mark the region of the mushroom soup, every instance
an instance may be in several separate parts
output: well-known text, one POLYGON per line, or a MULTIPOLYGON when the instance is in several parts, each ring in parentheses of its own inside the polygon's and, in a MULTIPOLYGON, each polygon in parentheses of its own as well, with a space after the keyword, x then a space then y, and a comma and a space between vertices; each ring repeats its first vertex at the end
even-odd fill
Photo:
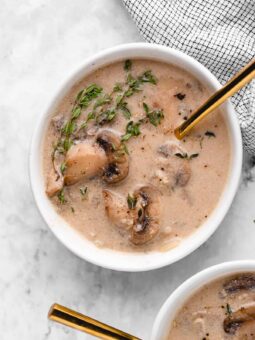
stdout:
POLYGON ((128 60, 109 65, 95 71, 73 86, 55 108, 45 136, 43 152, 43 166, 45 177, 46 192, 57 211, 70 225, 98 246, 125 251, 163 251, 175 247, 185 238, 195 231, 207 218, 217 204, 223 190, 228 175, 231 151, 227 128, 223 117, 217 111, 204 120, 189 136, 180 141, 175 138, 173 131, 176 126, 185 120, 208 96, 208 92, 198 80, 185 71, 172 65, 150 60, 128 60))
POLYGON ((168 340, 222 340, 226 339, 231 340, 255 340, 255 273, 243 273, 229 276, 212 282, 200 289, 188 300, 177 314, 172 324, 168 340))

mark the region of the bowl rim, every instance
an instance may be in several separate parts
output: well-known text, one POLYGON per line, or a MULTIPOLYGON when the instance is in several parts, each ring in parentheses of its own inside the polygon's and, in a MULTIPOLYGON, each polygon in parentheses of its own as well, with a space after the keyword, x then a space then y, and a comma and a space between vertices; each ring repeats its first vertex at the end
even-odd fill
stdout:
POLYGON ((112 62, 129 58, 144 58, 148 55, 147 59, 161 60, 170 58, 169 63, 182 67, 192 74, 196 73, 196 77, 201 81, 201 77, 206 82, 206 86, 211 86, 215 91, 221 87, 219 82, 211 72, 196 60, 180 51, 161 45, 146 43, 132 43, 115 46, 102 51, 88 58, 73 72, 62 82, 62 86, 58 87, 49 103, 42 113, 36 126, 32 139, 29 156, 29 165, 30 181, 33 194, 36 204, 45 222, 57 238, 70 250, 78 256, 92 263, 105 268, 121 271, 128 271, 132 272, 152 270, 166 266, 179 260, 188 255, 200 246, 211 236, 221 223, 227 212, 232 202, 238 187, 242 165, 242 141, 240 128, 237 117, 231 104, 228 100, 224 106, 226 120, 230 134, 232 153, 232 164, 226 186, 218 203, 214 210, 206 221, 199 227, 197 231, 184 240, 176 247, 166 252, 134 253, 123 252, 97 247, 89 241, 81 236, 61 218, 57 214, 54 208, 51 204, 47 204, 45 200, 49 201, 42 187, 43 179, 39 180, 41 170, 39 157, 42 139, 47 125, 49 117, 60 98, 80 79, 104 64, 106 65, 112 62), (63 229, 58 228, 61 224, 63 229))
POLYGON ((255 260, 239 260, 235 261, 229 261, 214 265, 200 271, 187 279, 173 291, 170 295, 165 301, 161 307, 155 319, 152 330, 150 340, 165 340, 170 329, 171 323, 176 315, 187 299, 191 297, 197 291, 206 284, 225 276, 237 273, 255 271, 255 260))

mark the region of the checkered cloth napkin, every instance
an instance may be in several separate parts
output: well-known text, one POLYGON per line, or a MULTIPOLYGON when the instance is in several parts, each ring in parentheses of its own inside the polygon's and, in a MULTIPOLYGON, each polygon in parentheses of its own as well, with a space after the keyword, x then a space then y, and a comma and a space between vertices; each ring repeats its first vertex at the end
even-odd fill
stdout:
MULTIPOLYGON (((233 75, 253 58, 255 54, 255 0, 122 0, 135 22, 142 36, 149 42, 166 45, 182 51, 195 58, 208 68, 220 81, 223 84, 233 75)), ((233 97, 232 101, 238 114, 240 124, 242 132, 245 149, 249 152, 255 154, 255 79, 253 81, 233 97)))

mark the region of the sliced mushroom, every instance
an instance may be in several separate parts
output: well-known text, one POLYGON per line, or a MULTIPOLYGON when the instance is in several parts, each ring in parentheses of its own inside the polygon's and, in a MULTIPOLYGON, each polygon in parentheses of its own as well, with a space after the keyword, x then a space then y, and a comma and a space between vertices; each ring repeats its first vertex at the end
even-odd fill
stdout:
POLYGON ((252 321, 247 321, 244 323, 242 325, 238 330, 237 328, 236 335, 235 333, 237 339, 242 340, 254 340, 255 338, 255 324, 254 320, 250 320, 252 321))
POLYGON ((162 154, 165 158, 169 158, 176 155, 176 154, 181 153, 179 154, 184 154, 185 152, 176 142, 172 141, 167 141, 158 148, 159 155, 160 154, 162 154))
POLYGON ((64 179, 66 185, 71 185, 83 179, 88 179, 100 174, 101 174, 108 161, 106 154, 103 149, 98 146, 97 144, 93 145, 87 142, 83 142, 72 146, 67 153, 65 162, 66 168, 64 179))
POLYGON ((249 273, 245 274, 239 275, 226 282, 223 286, 225 292, 228 293, 228 294, 237 292, 242 290, 246 290, 255 289, 255 274, 251 273, 249 273))
POLYGON ((133 244, 138 245, 144 244, 150 241, 156 236, 160 229, 160 217, 161 213, 160 204, 160 192, 156 187, 152 186, 143 186, 134 192, 134 196, 137 200, 136 209, 136 213, 133 227, 131 233, 131 237, 130 239, 133 244))
POLYGON ((191 175, 191 171, 190 164, 187 162, 183 163, 178 167, 178 168, 175 173, 175 185, 178 186, 182 187, 186 186, 186 185, 190 179, 191 175))
POLYGON ((255 304, 254 304, 242 307, 238 310, 232 313, 226 318, 224 319, 223 326, 225 332, 229 334, 236 334, 238 330, 239 335, 244 335, 243 331, 247 332, 250 328, 255 329, 255 304))
POLYGON ((96 141, 100 147, 104 150, 107 156, 108 160, 107 164, 104 168, 104 172, 102 176, 104 180, 108 183, 115 183, 119 182, 124 179, 125 179, 128 174, 129 170, 129 159, 127 154, 121 148, 121 140, 119 136, 115 133, 110 130, 104 130, 99 132, 97 136, 96 141))
MULTIPOLYGON (((191 170, 190 163, 183 157, 187 154, 179 145, 172 141, 168 141, 159 147, 158 152, 162 157, 160 164, 162 165, 165 171, 164 172, 165 176, 168 176, 169 180, 170 186, 174 187, 177 186, 182 187, 186 186, 191 176, 191 170)), ((166 182, 166 180, 162 179, 163 182, 166 182)))
POLYGON ((46 192, 49 197, 52 197, 60 191, 63 187, 64 183, 64 179, 62 175, 62 174, 59 173, 54 170, 56 169, 52 169, 49 174, 47 178, 46 192))
POLYGON ((103 190, 103 195, 105 206, 106 213, 108 217, 113 224, 119 228, 125 229, 127 230, 131 228, 133 224, 133 216, 132 212, 129 208, 128 210, 127 202, 124 198, 124 197, 111 191, 107 190, 103 190))

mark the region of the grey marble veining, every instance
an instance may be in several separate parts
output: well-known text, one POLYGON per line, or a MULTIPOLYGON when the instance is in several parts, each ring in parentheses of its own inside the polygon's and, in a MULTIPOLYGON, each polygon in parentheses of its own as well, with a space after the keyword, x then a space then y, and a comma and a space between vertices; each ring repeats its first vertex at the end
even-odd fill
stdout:
POLYGON ((60 244, 48 229, 38 212, 31 193, 28 175, 28 156, 30 140, 38 117, 59 85, 73 69, 87 57, 100 50, 117 44, 142 40, 122 4, 120 0, 78 0, 74 1, 62 0, 1 0, 0 23, 0 137, 0 166, 1 178, 0 201, 1 220, 0 237, 0 320, 1 340, 19 339, 24 340, 70 340, 91 339, 86 335, 48 322, 47 313, 50 305, 56 301, 142 337, 148 339, 153 321, 161 305, 168 295, 186 278, 207 266, 233 259, 255 258, 255 212, 254 208, 255 188, 255 158, 246 155, 241 186, 230 210, 221 226, 211 239, 190 256, 171 266, 155 271, 143 273, 120 273, 100 268, 79 259, 60 244))

